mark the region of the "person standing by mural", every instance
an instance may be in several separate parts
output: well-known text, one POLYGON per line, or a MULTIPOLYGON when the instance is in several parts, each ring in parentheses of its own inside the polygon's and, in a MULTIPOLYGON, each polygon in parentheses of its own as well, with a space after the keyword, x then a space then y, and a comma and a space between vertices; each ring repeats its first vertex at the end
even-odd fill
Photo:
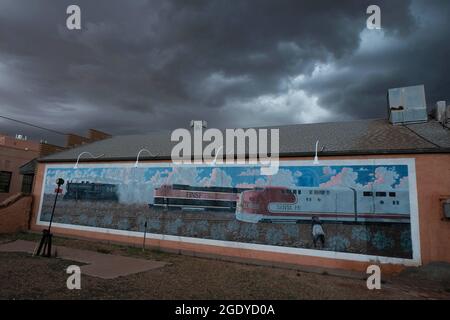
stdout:
POLYGON ((317 216, 314 216, 312 219, 312 232, 314 247, 315 249, 317 245, 317 241, 320 241, 321 243, 321 248, 323 248, 325 244, 325 235, 324 231, 322 227, 322 223, 317 216))

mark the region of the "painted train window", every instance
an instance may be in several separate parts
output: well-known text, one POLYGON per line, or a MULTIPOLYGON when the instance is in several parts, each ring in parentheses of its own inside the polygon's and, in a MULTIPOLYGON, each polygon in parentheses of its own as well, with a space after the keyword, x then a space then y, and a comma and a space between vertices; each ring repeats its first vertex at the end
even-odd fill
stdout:
POLYGON ((69 225, 73 228, 81 227, 142 232, 146 221, 150 233, 208 240, 215 240, 285 247, 411 259, 413 255, 411 233, 411 205, 410 184, 407 164, 391 164, 385 159, 382 165, 372 165, 373 161, 360 160, 354 165, 340 165, 338 161, 332 161, 333 165, 304 165, 293 161, 282 163, 277 174, 273 176, 260 175, 259 167, 252 166, 171 166, 167 164, 141 164, 137 169, 128 164, 102 165, 83 165, 78 168, 47 165, 43 199, 38 223, 45 224, 49 219, 54 196, 54 181, 58 176, 66 180, 61 200, 57 205, 54 221, 62 226, 69 225), (322 223, 325 234, 325 245, 321 248, 314 248, 312 236, 312 223, 322 223))

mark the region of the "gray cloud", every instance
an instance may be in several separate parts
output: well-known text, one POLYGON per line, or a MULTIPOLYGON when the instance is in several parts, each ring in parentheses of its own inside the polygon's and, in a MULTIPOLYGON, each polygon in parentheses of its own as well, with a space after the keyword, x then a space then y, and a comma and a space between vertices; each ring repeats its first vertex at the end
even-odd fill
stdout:
MULTIPOLYGON (((114 134, 124 134, 187 126, 189 119, 207 119, 213 127, 229 127, 323 121, 384 116, 386 108, 385 94, 389 87, 425 83, 430 103, 445 98, 450 78, 445 71, 449 48, 448 1, 381 1, 383 31, 365 31, 366 9, 371 1, 284 1, 260 0, 231 2, 227 1, 75 1, 82 9, 82 31, 70 31, 65 28, 66 7, 74 1, 49 1, 1 0, 0 5, 0 96, 1 114, 44 125, 61 131, 82 133, 89 128, 98 128, 114 134)), ((14 124, 0 120, 1 131, 18 131, 14 124)), ((47 134, 24 127, 20 131, 36 136, 51 137, 47 134)))

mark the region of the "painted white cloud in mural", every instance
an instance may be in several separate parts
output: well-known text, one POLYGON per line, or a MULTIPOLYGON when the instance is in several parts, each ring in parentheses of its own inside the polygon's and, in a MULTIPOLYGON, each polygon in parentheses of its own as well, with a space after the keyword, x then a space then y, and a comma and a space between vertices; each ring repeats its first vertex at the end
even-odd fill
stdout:
POLYGON ((170 173, 168 175, 167 179, 165 183, 170 184, 179 184, 194 185, 198 185, 198 175, 199 173, 197 168, 195 167, 185 166, 181 166, 179 167, 174 167, 170 173))
MULTIPOLYGON (((358 179, 358 172, 353 170, 353 168, 349 168, 345 167, 338 173, 332 176, 329 181, 328 181, 319 185, 322 187, 326 188, 333 187, 349 187, 366 189, 375 190, 379 190, 399 188, 408 188, 408 182, 407 177, 401 178, 398 186, 396 184, 400 176, 394 169, 390 169, 385 167, 377 167, 373 174, 369 175, 373 177, 373 180, 364 185, 357 183, 358 179)), ((331 172, 331 168, 327 169, 324 168, 324 172, 331 172)), ((334 172, 337 170, 333 170, 334 172)))
POLYGON ((345 187, 362 188, 363 186, 357 182, 358 177, 358 173, 351 168, 344 167, 339 173, 338 173, 331 177, 329 181, 325 183, 320 184, 320 187, 326 188, 335 187, 345 187))
POLYGON ((285 169, 279 169, 275 175, 262 178, 262 177, 257 178, 254 183, 241 183, 237 185, 237 187, 246 188, 259 187, 271 185, 272 186, 278 186, 292 188, 296 187, 297 183, 297 178, 303 174, 299 171, 295 171, 294 174, 291 170, 285 169))
POLYGON ((232 177, 226 173, 223 169, 219 168, 213 168, 210 175, 206 177, 200 177, 201 169, 193 167, 174 167, 172 171, 166 169, 163 171, 159 170, 151 177, 150 181, 154 187, 158 187, 164 184, 182 184, 196 186, 224 186, 231 187, 233 184, 232 177))
POLYGON ((401 178, 398 184, 396 185, 395 186, 396 189, 408 189, 409 187, 409 179, 406 175, 406 177, 401 178))
POLYGON ((260 170, 259 168, 248 168, 240 173, 239 176, 259 176, 261 175, 260 170))
POLYGON ((295 171, 294 174, 294 176, 298 178, 302 176, 304 174, 300 171, 295 171))
POLYGON ((394 185, 399 177, 399 175, 395 170, 386 168, 387 167, 379 167, 375 169, 375 180, 373 183, 373 189, 384 189, 393 188, 394 185))
POLYGON ((116 182, 119 183, 119 202, 124 203, 140 203, 140 204, 153 202, 153 198, 154 188, 152 182, 149 180, 144 180, 146 168, 128 168, 122 171, 119 175, 117 171, 117 176, 122 182, 116 182))
POLYGON ((209 177, 206 177, 200 180, 200 185, 205 186, 214 186, 231 187, 233 186, 232 179, 232 177, 226 173, 223 169, 217 168, 213 168, 213 169, 209 177))
POLYGON ((323 171, 324 176, 325 175, 334 175, 338 172, 334 169, 333 169, 329 166, 324 166, 322 171, 323 171))

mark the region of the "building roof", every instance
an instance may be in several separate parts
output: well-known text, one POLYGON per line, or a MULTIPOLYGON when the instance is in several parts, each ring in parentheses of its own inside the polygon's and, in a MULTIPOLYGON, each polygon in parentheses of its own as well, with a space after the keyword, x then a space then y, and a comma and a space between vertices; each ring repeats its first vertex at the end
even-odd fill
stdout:
POLYGON ((33 175, 35 172, 35 170, 37 162, 37 158, 35 158, 30 161, 21 166, 20 165, 19 171, 21 175, 33 175))
MULTIPOLYGON (((297 156, 309 156, 314 154, 316 141, 319 140, 319 155, 324 156, 328 155, 387 154, 446 153, 450 152, 450 130, 433 120, 421 124, 393 125, 384 119, 373 119, 341 122, 288 125, 261 128, 279 128, 280 136, 280 157, 297 156)), ((161 159, 170 159, 172 147, 178 143, 170 141, 171 131, 166 131, 137 135, 117 136, 47 156, 40 159, 41 162, 74 162, 82 152, 89 152, 96 156, 103 155, 97 160, 106 161, 135 160, 140 149, 145 148, 152 152, 154 156, 142 152, 140 160, 161 159)), ((92 157, 81 157, 79 161, 94 161, 92 157)))

